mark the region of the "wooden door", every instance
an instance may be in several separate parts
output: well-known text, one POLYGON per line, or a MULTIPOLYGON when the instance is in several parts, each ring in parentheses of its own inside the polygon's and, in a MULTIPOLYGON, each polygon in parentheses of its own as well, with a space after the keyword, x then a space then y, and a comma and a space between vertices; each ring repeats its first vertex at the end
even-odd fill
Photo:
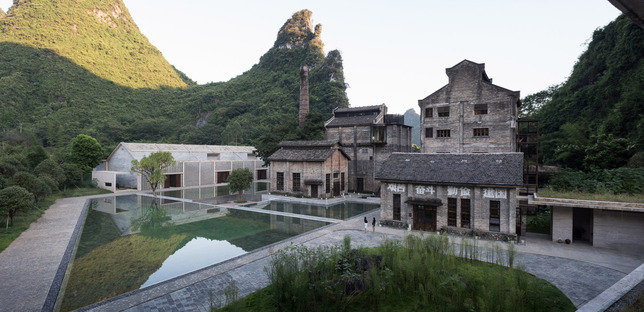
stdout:
POLYGON ((318 185, 311 185, 311 197, 313 198, 317 198, 318 196, 318 185))
POLYGON ((340 186, 340 182, 338 181, 334 181, 333 184, 333 196, 339 196, 341 191, 340 186))
POLYGON ((413 227, 414 230, 431 231, 436 231, 436 206, 415 205, 413 207, 413 218, 414 222, 413 227))

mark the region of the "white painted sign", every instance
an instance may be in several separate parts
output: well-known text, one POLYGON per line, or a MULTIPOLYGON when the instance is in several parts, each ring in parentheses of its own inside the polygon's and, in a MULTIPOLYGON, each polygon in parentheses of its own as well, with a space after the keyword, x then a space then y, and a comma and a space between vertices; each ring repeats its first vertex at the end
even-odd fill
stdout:
POLYGON ((424 195, 425 193, 429 193, 430 195, 434 195, 436 191, 435 190, 434 186, 422 186, 420 185, 415 187, 416 193, 416 194, 420 195, 424 195))
POLYGON ((447 190, 448 196, 457 196, 458 194, 458 189, 457 187, 449 186, 448 186, 447 190))
POLYGON ((502 188, 483 188, 484 194, 483 193, 484 198, 491 198, 506 199, 507 197, 507 190, 502 188))
POLYGON ((401 193, 405 192, 405 185, 403 184, 389 184, 387 188, 389 191, 396 192, 401 192, 401 193))
POLYGON ((461 196, 470 196, 470 189, 465 187, 461 187, 460 190, 461 196))

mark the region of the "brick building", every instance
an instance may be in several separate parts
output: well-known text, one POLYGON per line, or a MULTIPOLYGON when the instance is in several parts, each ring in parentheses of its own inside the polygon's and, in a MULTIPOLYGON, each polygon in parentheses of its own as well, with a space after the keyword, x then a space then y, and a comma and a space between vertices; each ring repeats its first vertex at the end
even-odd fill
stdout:
POLYGON ((449 83, 417 103, 420 108, 422 131, 422 153, 440 153, 517 152, 516 136, 517 132, 518 108, 520 104, 520 98, 519 91, 513 91, 494 85, 485 72, 485 65, 464 60, 454 66, 445 70, 449 79, 449 83))
POLYGON ((523 154, 519 153, 458 153, 446 154, 394 153, 385 162, 376 177, 382 183, 381 206, 381 223, 406 227, 410 225, 414 230, 434 231, 441 230, 466 234, 476 234, 483 237, 516 239, 517 213, 517 187, 522 185, 523 154))
POLYGON ((280 148, 268 158, 271 164, 271 192, 278 193, 302 194, 316 198, 326 196, 336 196, 347 192, 348 165, 350 158, 340 147, 337 141, 329 140, 321 141, 284 141, 279 144, 280 148))
POLYGON ((375 180, 375 176, 384 161, 394 152, 411 152, 411 127, 404 125, 404 116, 388 114, 386 105, 382 105, 348 108, 336 108, 333 112, 333 117, 325 123, 325 139, 338 142, 342 148, 351 158, 348 169, 348 190, 358 192, 372 192, 376 194, 380 192, 380 183, 375 180))

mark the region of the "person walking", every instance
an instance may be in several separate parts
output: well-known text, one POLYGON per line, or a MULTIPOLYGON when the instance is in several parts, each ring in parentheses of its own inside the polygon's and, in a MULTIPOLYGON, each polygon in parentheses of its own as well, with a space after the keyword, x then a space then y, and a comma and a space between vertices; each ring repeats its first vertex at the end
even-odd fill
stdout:
POLYGON ((376 219, 377 218, 373 217, 372 224, 372 232, 373 232, 375 233, 376 219))
POLYGON ((364 230, 365 234, 367 232, 368 224, 368 220, 365 215, 364 220, 364 230))

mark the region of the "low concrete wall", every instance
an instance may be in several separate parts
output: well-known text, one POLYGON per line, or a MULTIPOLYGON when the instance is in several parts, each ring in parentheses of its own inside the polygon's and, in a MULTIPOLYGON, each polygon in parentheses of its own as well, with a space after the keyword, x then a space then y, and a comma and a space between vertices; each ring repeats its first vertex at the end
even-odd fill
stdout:
POLYGON ((92 179, 97 179, 97 187, 108 190, 112 192, 116 192, 116 177, 117 173, 109 171, 92 171, 92 179))
POLYGON ((605 311, 621 298, 644 280, 644 264, 641 265, 605 291, 579 308, 577 311, 586 312, 596 312, 605 311))

